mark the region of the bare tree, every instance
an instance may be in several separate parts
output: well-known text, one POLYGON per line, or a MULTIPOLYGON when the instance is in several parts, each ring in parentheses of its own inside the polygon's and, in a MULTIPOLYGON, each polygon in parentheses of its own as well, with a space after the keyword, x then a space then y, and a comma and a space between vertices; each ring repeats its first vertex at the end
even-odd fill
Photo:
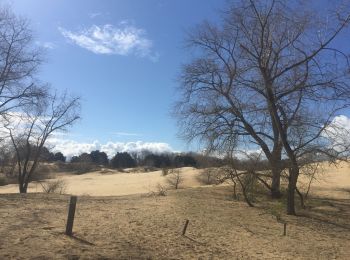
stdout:
POLYGON ((35 82, 35 75, 39 66, 42 62, 41 48, 35 47, 32 30, 30 30, 28 21, 13 14, 10 8, 0 5, 0 115, 4 114, 21 106, 32 103, 35 103, 37 98, 43 97, 46 88, 39 87, 35 82))
POLYGON ((176 109, 183 135, 187 140, 199 139, 206 141, 211 150, 224 150, 234 142, 241 150, 244 146, 249 149, 258 148, 262 150, 270 165, 272 173, 271 193, 279 194, 280 177, 282 169, 289 168, 288 185, 288 197, 287 214, 295 214, 294 196, 300 168, 308 154, 323 155, 334 160, 346 156, 347 147, 340 147, 331 142, 326 129, 334 129, 332 123, 335 117, 348 107, 350 98, 349 71, 349 64, 347 55, 332 44, 338 35, 347 28, 350 20, 349 6, 344 5, 335 10, 336 3, 331 3, 333 9, 324 14, 317 15, 315 5, 273 0, 265 1, 251 0, 233 4, 224 14, 221 26, 215 26, 207 22, 195 30, 189 37, 189 45, 199 57, 183 67, 181 77, 182 83, 180 89, 182 97, 176 109), (325 14, 329 19, 323 19, 325 14))
POLYGON ((67 130, 71 126, 80 118, 79 114, 80 102, 78 97, 69 97, 66 93, 62 95, 52 94, 54 95, 49 95, 34 107, 31 106, 23 112, 16 114, 16 120, 13 120, 13 115, 5 126, 8 131, 11 142, 15 151, 18 171, 18 181, 20 193, 26 193, 29 184, 35 172, 40 161, 41 152, 47 140, 54 132, 67 130))
POLYGON ((169 185, 173 188, 176 189, 178 189, 180 185, 183 181, 183 177, 179 169, 173 169, 169 170, 169 173, 166 180, 169 185))

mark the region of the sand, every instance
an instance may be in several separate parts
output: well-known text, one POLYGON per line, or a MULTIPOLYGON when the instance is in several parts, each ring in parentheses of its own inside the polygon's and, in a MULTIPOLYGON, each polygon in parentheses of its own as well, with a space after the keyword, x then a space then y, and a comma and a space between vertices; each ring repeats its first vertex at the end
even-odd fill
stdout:
MULTIPOLYGON (((167 185, 166 177, 162 176, 161 171, 138 173, 123 173, 113 170, 106 171, 100 171, 77 175, 66 173, 57 175, 57 179, 65 180, 66 188, 66 193, 76 195, 105 196, 114 196, 136 194, 147 193, 157 190, 158 184, 165 186, 167 185)), ((183 181, 181 184, 181 188, 190 187, 196 187, 201 185, 196 178, 201 170, 196 169, 189 167, 180 168, 180 171, 183 177, 183 181)), ((14 184, 12 185, 0 186, 0 193, 18 193, 18 186, 14 184)), ((29 193, 34 192, 42 192, 42 186, 36 182, 32 182, 29 186, 28 191, 29 193)))
MULTIPOLYGON (((335 199, 350 198, 350 163, 341 162, 336 166, 325 163, 320 164, 322 165, 320 173, 315 176, 316 178, 312 183, 311 190, 310 194, 316 196, 326 197, 335 199)), ((305 190, 309 179, 308 179, 300 175, 298 186, 305 190)))
POLYGON ((77 208, 73 238, 64 235, 65 222, 69 196, 37 194, 29 194, 22 196, 16 194, 0 195, 0 259, 347 259, 350 254, 350 222, 348 217, 350 213, 349 200, 341 202, 333 202, 333 207, 339 211, 316 210, 318 215, 301 217, 282 216, 287 222, 287 236, 283 236, 283 225, 261 207, 251 208, 242 202, 232 201, 229 187, 212 187, 208 188, 192 188, 170 192, 164 197, 156 197, 140 195, 132 195, 120 197, 78 197, 77 208), (190 220, 186 236, 180 235, 186 218, 190 220))
MULTIPOLYGON (((166 196, 154 196, 149 193, 149 188, 165 180, 160 172, 146 173, 111 173, 103 174, 96 172, 77 176, 67 175, 59 177, 67 180, 69 191, 79 195, 73 232, 75 236, 69 237, 64 234, 69 196, 53 194, 33 193, 23 195, 17 194, 0 194, 0 259, 231 259, 349 259, 350 251, 350 192, 350 179, 348 166, 344 164, 341 168, 329 167, 314 187, 313 195, 307 202, 307 210, 298 209, 299 216, 288 216, 284 214, 283 200, 274 202, 262 197, 255 203, 256 207, 248 207, 244 202, 232 199, 232 189, 229 185, 199 187, 196 178, 200 171, 191 168, 181 169, 187 174, 183 189, 168 191, 166 196), (283 225, 271 210, 271 207, 278 210, 282 220, 287 223, 287 235, 283 236, 283 225), (186 236, 180 235, 186 218, 190 220, 186 236), (103 195, 128 194, 124 196, 103 196, 103 195)), ((1 187, 1 192, 15 191, 16 186, 1 187)))

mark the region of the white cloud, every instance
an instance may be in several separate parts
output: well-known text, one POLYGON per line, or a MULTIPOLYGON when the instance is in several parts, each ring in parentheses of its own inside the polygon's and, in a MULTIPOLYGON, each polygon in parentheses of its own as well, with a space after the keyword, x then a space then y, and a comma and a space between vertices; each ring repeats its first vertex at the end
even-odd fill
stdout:
POLYGON ((350 118, 344 115, 339 115, 334 118, 329 126, 327 126, 323 134, 323 136, 329 139, 331 143, 335 150, 339 151, 343 151, 347 150, 350 146, 350 118))
POLYGON ((156 153, 172 152, 174 151, 169 144, 165 143, 155 142, 144 142, 140 141, 132 142, 109 142, 102 144, 98 141, 90 142, 77 142, 77 141, 58 138, 52 137, 47 142, 47 146, 53 147, 53 151, 59 151, 69 158, 75 155, 79 155, 82 153, 86 152, 88 153, 95 150, 99 150, 105 152, 110 158, 114 156, 117 152, 140 152, 146 150, 156 153))
POLYGON ((76 32, 71 31, 61 27, 58 28, 62 35, 75 44, 96 54, 110 54, 126 56, 129 55, 135 55, 139 57, 147 57, 154 61, 158 60, 158 54, 152 52, 153 42, 147 38, 145 30, 141 29, 129 24, 128 22, 121 22, 117 27, 110 24, 102 25, 104 26, 93 25, 89 28, 76 32))

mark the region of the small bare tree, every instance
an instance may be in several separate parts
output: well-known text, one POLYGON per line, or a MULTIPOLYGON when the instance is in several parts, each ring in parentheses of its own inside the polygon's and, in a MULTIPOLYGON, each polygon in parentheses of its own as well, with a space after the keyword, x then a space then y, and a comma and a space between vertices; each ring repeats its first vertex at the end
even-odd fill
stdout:
POLYGON ((42 188, 44 193, 53 193, 64 194, 66 191, 67 185, 65 181, 61 179, 57 179, 59 180, 53 180, 45 182, 39 182, 42 188))
POLYGON ((79 98, 73 97, 69 97, 66 93, 62 95, 59 95, 55 94, 47 96, 38 103, 35 107, 31 106, 25 111, 16 114, 16 120, 14 121, 12 116, 5 126, 8 131, 11 142, 15 151, 18 171, 18 181, 20 193, 26 193, 28 186, 39 163, 41 152, 47 140, 54 132, 67 130, 71 126, 80 118, 79 113, 80 103, 79 98))
POLYGON ((166 179, 168 184, 169 184, 171 188, 178 189, 183 181, 183 177, 179 169, 171 169, 170 171, 169 169, 169 174, 167 175, 167 179, 166 179))

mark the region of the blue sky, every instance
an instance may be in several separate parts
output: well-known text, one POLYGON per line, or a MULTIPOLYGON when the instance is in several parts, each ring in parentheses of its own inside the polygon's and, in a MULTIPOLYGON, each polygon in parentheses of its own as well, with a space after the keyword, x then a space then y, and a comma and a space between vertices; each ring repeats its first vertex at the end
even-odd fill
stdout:
MULTIPOLYGON (((107 144, 111 145, 116 143, 122 148, 123 144, 131 146, 158 143, 165 149, 178 151, 195 150, 196 146, 189 146, 177 137, 176 121, 170 116, 170 110, 176 96, 176 78, 182 63, 186 61, 188 54, 184 48, 184 39, 188 30, 205 19, 214 20, 218 17, 217 12, 226 4, 226 0, 178 0, 174 1, 158 0, 105 0, 101 1, 67 0, 9 0, 15 13, 29 18, 36 37, 35 42, 46 49, 46 62, 42 67, 38 76, 41 80, 51 83, 53 88, 66 89, 82 97, 82 120, 71 131, 69 135, 63 137, 72 151, 79 146, 79 151, 105 148, 107 144)), ((64 149, 62 145, 57 148, 64 149)))
MULTIPOLYGON (((171 107, 176 98, 177 78, 181 65, 191 57, 184 47, 186 32, 204 20, 219 21, 219 11, 225 7, 227 0, 73 0, 6 0, 13 8, 14 12, 29 19, 35 35, 35 42, 45 49, 47 62, 42 66, 38 76, 42 81, 51 83, 53 88, 68 89, 71 93, 82 96, 82 120, 73 127, 68 135, 58 135, 50 140, 52 146, 70 156, 98 149, 105 151, 111 156, 118 151, 138 151, 144 149, 156 151, 197 151, 198 145, 189 145, 177 137, 176 121, 170 115, 171 107)), ((348 34, 342 34, 334 44, 348 50, 348 34)), ((324 0, 317 1, 320 13, 331 2, 324 0)), ((350 119, 346 118, 347 122, 350 128, 350 119)))

